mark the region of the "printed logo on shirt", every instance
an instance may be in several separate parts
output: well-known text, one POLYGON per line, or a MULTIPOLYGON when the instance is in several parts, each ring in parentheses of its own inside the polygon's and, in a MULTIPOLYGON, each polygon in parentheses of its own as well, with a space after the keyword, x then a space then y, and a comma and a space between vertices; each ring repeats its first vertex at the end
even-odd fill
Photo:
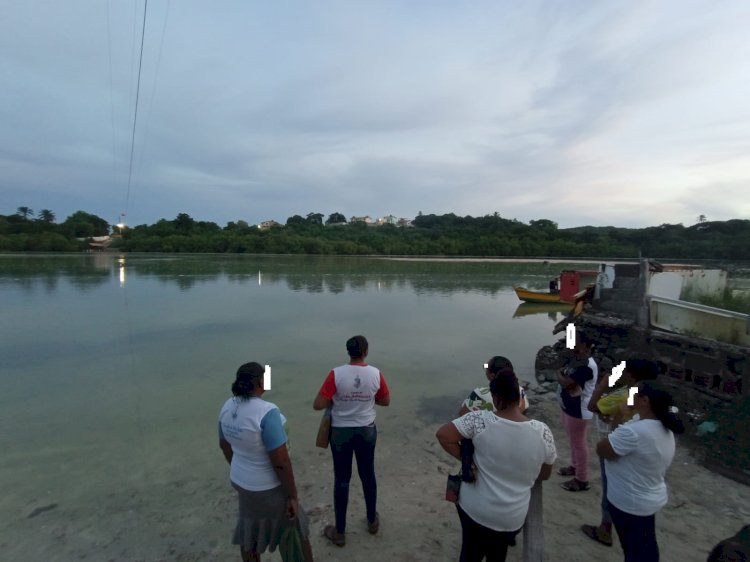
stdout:
POLYGON ((354 387, 358 389, 361 385, 361 378, 358 376, 356 376, 354 382, 354 387))

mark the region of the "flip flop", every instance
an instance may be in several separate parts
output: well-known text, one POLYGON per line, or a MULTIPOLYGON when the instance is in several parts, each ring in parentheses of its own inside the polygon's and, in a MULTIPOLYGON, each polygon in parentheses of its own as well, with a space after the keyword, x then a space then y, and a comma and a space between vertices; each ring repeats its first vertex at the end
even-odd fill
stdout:
POLYGON ((557 474, 563 476, 574 476, 575 474, 575 470, 573 466, 568 466, 566 467, 562 467, 557 469, 557 474))
POLYGON ((583 533, 588 537, 597 542, 606 546, 611 547, 613 544, 612 538, 610 533, 600 532, 600 528, 592 525, 583 524, 580 528, 583 533))
POLYGON ((331 541, 335 545, 341 547, 345 546, 345 535, 337 532, 334 525, 327 525, 323 530, 323 536, 331 541))
POLYGON ((590 487, 588 482, 580 481, 576 477, 561 484, 560 486, 564 489, 572 492, 585 491, 589 490, 590 487))
POLYGON ((368 522, 368 532, 373 535, 377 534, 377 533, 379 529, 379 514, 376 512, 374 520, 372 522, 368 522))

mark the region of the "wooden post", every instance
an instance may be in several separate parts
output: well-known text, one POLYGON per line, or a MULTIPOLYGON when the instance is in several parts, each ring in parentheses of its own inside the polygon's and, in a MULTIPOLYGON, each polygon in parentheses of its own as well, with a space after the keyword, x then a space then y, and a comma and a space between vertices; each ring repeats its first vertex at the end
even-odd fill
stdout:
POLYGON ((543 509, 542 481, 537 480, 531 490, 531 494, 527 516, 523 528, 523 562, 543 562, 544 556, 544 542, 543 509))

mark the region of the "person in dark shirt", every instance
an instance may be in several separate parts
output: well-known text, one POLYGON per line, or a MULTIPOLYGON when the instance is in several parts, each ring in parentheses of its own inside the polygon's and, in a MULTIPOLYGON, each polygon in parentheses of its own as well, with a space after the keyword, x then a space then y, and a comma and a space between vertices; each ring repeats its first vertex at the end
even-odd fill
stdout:
POLYGON ((594 372, 585 361, 575 360, 558 374, 558 380, 560 387, 558 398, 561 408, 562 422, 569 440, 571 453, 571 465, 558 469, 558 475, 573 476, 571 480, 565 482, 560 486, 569 491, 584 491, 589 489, 587 474, 588 457, 587 438, 588 423, 591 416, 587 409, 588 404, 594 385, 594 372))

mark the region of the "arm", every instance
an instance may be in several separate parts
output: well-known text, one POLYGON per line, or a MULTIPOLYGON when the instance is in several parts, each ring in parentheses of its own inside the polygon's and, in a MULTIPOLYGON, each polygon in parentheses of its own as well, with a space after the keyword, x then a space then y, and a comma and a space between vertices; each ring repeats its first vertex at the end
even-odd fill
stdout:
POLYGON ((548 480, 552 474, 553 464, 542 464, 537 480, 538 481, 548 480))
POLYGON ((460 442, 463 438, 453 423, 449 422, 440 427, 437 432, 436 436, 442 448, 452 456, 461 461, 461 455, 460 442))
POLYGON ((334 372, 332 369, 328 374, 315 399, 313 405, 313 410, 323 410, 332 407, 333 403, 332 398, 337 392, 334 372))
POLYGON ((323 410, 332 406, 332 400, 326 397, 319 393, 316 397, 313 404, 313 410, 323 410))
POLYGON ((460 417, 464 415, 470 411, 468 407, 464 404, 462 404, 457 416, 460 417))
POLYGON ((294 519, 297 515, 299 509, 296 486, 291 462, 286 445, 284 444, 268 453, 273 467, 287 494, 287 515, 289 519, 294 519))
POLYGON ((379 378, 379 388, 374 398, 375 404, 382 406, 389 406, 390 402, 390 394, 389 389, 381 372, 379 378))
POLYGON ((597 403, 601 398, 608 388, 608 376, 602 375, 595 388, 590 399, 588 406, 588 410, 594 413, 599 413, 597 403))
POLYGON ((567 388, 571 386, 572 385, 577 385, 576 381, 575 381, 570 377, 564 375, 560 372, 558 371, 557 375, 557 379, 559 383, 562 387, 567 388))
POLYGON ((596 452, 598 456, 604 459, 609 460, 615 460, 619 457, 612 447, 611 443, 607 437, 605 437, 598 442, 596 448, 596 452))
POLYGON ((233 457, 233 451, 230 443, 224 439, 220 437, 219 444, 220 448, 225 458, 230 465, 233 457))

